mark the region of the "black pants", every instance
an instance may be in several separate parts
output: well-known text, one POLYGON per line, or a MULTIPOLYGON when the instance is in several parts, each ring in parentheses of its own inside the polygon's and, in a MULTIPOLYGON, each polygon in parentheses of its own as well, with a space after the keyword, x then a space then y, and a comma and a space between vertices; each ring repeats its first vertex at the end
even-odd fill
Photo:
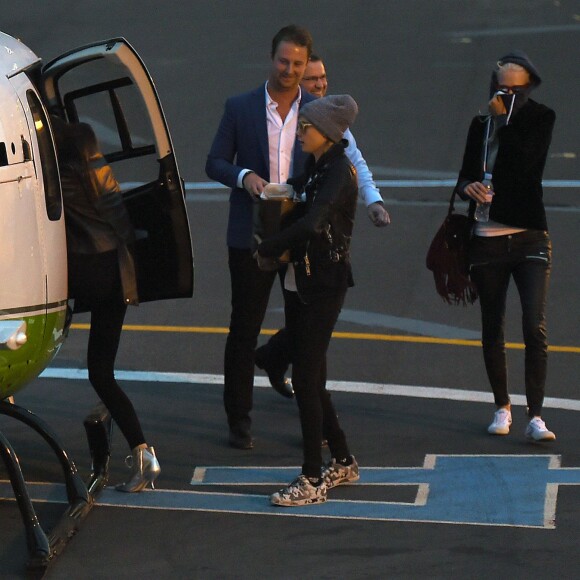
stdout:
POLYGON ((91 322, 87 355, 87 363, 89 379, 97 394, 105 405, 127 441, 131 449, 146 442, 137 416, 132 403, 116 381, 114 375, 114 365, 119 345, 123 322, 127 308, 122 299, 117 251, 97 254, 69 255, 69 295, 84 304, 91 314, 91 322))
POLYGON ((497 406, 509 405, 507 362, 504 334, 506 299, 510 278, 514 279, 519 295, 522 308, 522 323, 525 348, 525 386, 529 417, 541 415, 547 371, 548 346, 545 314, 551 266, 551 243, 547 232, 530 230, 512 235, 493 237, 475 237, 472 241, 470 252, 471 276, 477 287, 480 299, 482 322, 482 340, 485 366, 497 406))
POLYGON ((301 301, 296 292, 284 291, 286 328, 293 367, 292 379, 299 410, 303 440, 304 461, 302 471, 307 477, 320 477, 322 462, 321 446, 323 435, 327 438, 331 455, 336 458, 345 458, 350 455, 345 435, 340 426, 330 395, 326 389, 326 355, 332 333, 344 301, 345 292, 332 296, 326 296, 306 304, 301 301))
POLYGON ((290 356, 290 349, 288 332, 286 328, 281 328, 277 333, 270 337, 266 343, 256 349, 256 360, 259 361, 259 366, 266 366, 277 373, 282 375, 286 373, 289 367, 292 362, 290 356))
POLYGON ((224 404, 229 426, 234 428, 239 426, 249 428, 251 423, 250 414, 253 404, 254 352, 267 307, 272 286, 277 273, 260 271, 250 249, 229 248, 229 265, 231 281, 232 307, 229 332, 226 342, 224 358, 224 404))

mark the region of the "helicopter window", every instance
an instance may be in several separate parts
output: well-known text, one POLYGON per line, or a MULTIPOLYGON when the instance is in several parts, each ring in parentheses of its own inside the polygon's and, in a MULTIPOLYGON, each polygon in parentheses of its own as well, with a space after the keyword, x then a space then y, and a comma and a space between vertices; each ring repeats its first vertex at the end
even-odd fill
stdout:
POLYGON ((44 187, 46 207, 48 217, 52 222, 60 219, 62 212, 62 204, 59 175, 54 145, 46 116, 39 100, 37 96, 32 90, 28 90, 26 94, 33 119, 39 150, 39 155, 44 187))
POLYGON ((86 122, 91 125, 96 134, 105 158, 111 163, 123 189, 125 184, 137 182, 152 182, 158 177, 158 166, 154 132, 139 90, 127 76, 68 92, 64 98, 65 110, 70 121, 86 122))
POLYGON ((6 146, 4 142, 0 142, 0 166, 3 166, 8 165, 8 159, 7 155, 6 146))

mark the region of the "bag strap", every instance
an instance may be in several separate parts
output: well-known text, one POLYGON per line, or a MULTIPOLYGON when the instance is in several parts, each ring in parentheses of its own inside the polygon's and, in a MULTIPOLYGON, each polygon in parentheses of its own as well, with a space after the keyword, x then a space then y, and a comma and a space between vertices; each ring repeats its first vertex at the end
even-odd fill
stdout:
POLYGON ((452 192, 449 204, 448 213, 447 215, 448 217, 452 215, 454 211, 454 204, 456 193, 456 189, 454 188, 452 192))

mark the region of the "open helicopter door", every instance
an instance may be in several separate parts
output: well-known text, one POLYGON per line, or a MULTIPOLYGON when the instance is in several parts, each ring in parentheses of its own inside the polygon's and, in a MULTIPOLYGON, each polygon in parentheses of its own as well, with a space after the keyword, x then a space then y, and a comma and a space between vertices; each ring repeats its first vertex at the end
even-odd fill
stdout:
POLYGON ((68 122, 84 122, 90 124, 98 139, 101 150, 120 184, 124 200, 137 234, 134 252, 137 269, 140 302, 170 298, 189 297, 193 294, 193 255, 182 180, 179 173, 168 128, 154 84, 140 57, 124 38, 116 38, 85 46, 65 53, 44 66, 39 84, 48 110, 68 122))

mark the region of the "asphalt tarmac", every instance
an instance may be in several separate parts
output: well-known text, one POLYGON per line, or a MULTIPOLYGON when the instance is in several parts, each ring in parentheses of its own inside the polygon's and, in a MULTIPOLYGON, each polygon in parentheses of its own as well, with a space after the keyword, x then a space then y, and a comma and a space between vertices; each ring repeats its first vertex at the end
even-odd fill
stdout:
MULTIPOLYGON (((105 38, 124 36, 138 50, 156 82, 173 137, 180 169, 186 182, 196 268, 196 293, 193 299, 146 304, 129 310, 117 364, 120 379, 140 415, 147 439, 156 448, 163 469, 156 490, 128 497, 107 488, 75 537, 50 568, 45 578, 466 578, 551 576, 568 579, 580 576, 577 542, 580 511, 579 348, 578 194, 579 160, 576 104, 580 99, 576 67, 580 14, 578 2, 372 2, 150 2, 59 2, 57 7, 30 1, 6 3, 1 30, 18 37, 47 61, 70 48, 105 38), (331 491, 328 503, 295 511, 269 508, 267 496, 298 473, 301 451, 297 406, 262 385, 255 390, 254 451, 244 452, 229 448, 221 397, 222 359, 229 314, 229 282, 225 236, 228 205, 225 189, 209 189, 203 167, 226 97, 262 84, 268 72, 270 40, 279 28, 293 21, 310 27, 317 50, 326 60, 331 93, 352 93, 362 109, 353 131, 380 186, 394 223, 386 229, 374 229, 360 205, 353 242, 355 287, 349 292, 328 360, 330 387, 351 446, 361 466, 361 482, 331 491), (557 123, 546 172, 546 202, 555 255, 548 312, 550 358, 545 419, 558 438, 550 445, 530 444, 524 440, 523 357, 519 303, 512 287, 506 322, 512 392, 516 402, 512 434, 493 438, 485 432, 494 410, 478 343, 479 307, 449 307, 440 300, 423 262, 429 242, 444 216, 451 187, 426 181, 455 178, 470 117, 485 103, 490 70, 497 58, 512 48, 526 49, 546 81, 534 97, 557 110, 557 123)), ((84 477, 89 473, 89 459, 82 421, 97 399, 83 374, 87 334, 81 315, 48 372, 20 393, 16 402, 38 414, 56 430, 84 477)), ((35 434, 2 416, 0 426, 19 455, 27 481, 43 483, 34 487, 40 521, 49 529, 63 510, 62 474, 46 446, 35 434)), ((0 574, 1 578, 23 578, 28 553, 18 510, 0 472, 0 574)), ((110 483, 124 481, 126 444, 115 430, 110 483)), ((275 287, 263 329, 273 330, 283 325, 281 294, 275 287)))

